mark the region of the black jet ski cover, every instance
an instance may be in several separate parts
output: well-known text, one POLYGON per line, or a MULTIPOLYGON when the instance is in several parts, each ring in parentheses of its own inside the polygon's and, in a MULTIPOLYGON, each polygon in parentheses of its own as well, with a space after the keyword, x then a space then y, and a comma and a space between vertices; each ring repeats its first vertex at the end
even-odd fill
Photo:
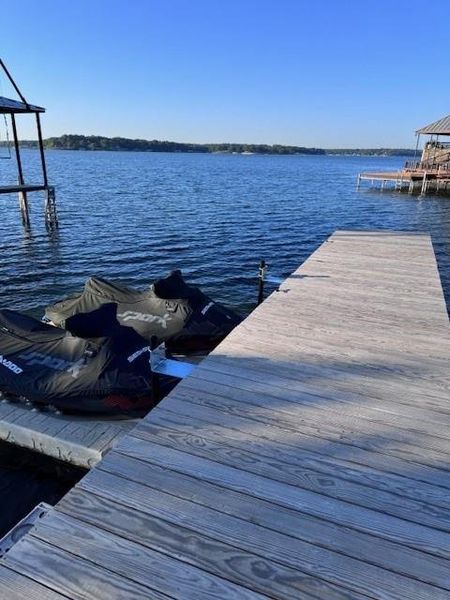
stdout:
MULTIPOLYGON (((207 352, 213 349, 242 320, 236 313, 213 301, 198 288, 186 284, 180 271, 174 271, 167 277, 156 281, 148 291, 139 292, 100 278, 93 277, 87 280, 83 293, 63 300, 46 309, 45 318, 59 327, 63 327, 77 335, 86 335, 93 321, 89 317, 89 313, 105 303, 117 303, 117 320, 123 325, 133 328, 148 341, 155 335, 159 341, 165 341, 168 350, 174 353, 207 352)), ((97 334, 109 335, 111 325, 116 321, 106 311, 101 318, 97 319, 95 325, 97 334)))
POLYGON ((132 329, 118 326, 110 338, 82 339, 68 332, 43 323, 33 318, 11 310, 0 310, 0 390, 42 404, 50 404, 60 409, 69 411, 120 414, 152 408, 148 343, 132 329))

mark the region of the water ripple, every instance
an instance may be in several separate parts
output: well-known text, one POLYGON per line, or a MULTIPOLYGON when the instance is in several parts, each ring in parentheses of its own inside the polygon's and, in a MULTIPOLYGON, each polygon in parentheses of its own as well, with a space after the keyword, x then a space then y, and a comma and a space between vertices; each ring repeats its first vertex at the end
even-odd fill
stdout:
MULTIPOLYGON (((201 284, 209 294, 247 313, 253 307, 256 295, 256 272, 260 258, 266 258, 273 276, 285 276, 297 267, 335 230, 341 228, 373 229, 382 228, 431 232, 447 299, 450 295, 450 199, 433 197, 422 199, 391 192, 355 191, 355 178, 359 171, 395 169, 403 164, 400 158, 301 156, 286 157, 97 152, 68 152, 48 151, 49 180, 56 186, 60 228, 57 233, 48 235, 43 224, 42 200, 37 193, 32 196, 32 231, 26 235, 21 227, 16 196, 0 196, 2 261, 0 267, 2 286, 2 305, 39 314, 44 306, 65 294, 79 291, 87 277, 94 274, 117 279, 129 285, 145 288, 151 280, 179 267, 193 283, 201 284)), ((38 155, 33 151, 24 151, 24 165, 29 181, 39 180, 38 155)), ((13 161, 1 161, 0 182, 14 182, 13 161)))

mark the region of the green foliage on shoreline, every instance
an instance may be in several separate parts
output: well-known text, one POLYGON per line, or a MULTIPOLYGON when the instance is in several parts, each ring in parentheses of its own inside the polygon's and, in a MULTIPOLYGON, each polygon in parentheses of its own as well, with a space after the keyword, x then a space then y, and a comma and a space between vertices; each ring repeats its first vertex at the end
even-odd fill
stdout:
MULTIPOLYGON (((229 143, 207 144, 196 144, 154 140, 132 139, 120 137, 89 136, 70 134, 66 134, 59 137, 51 137, 44 140, 44 147, 48 149, 69 150, 135 151, 150 152, 174 152, 207 153, 241 154, 302 155, 363 155, 386 156, 410 156, 414 154, 414 150, 408 149, 390 149, 386 148, 368 149, 332 149, 310 148, 298 146, 229 143)), ((22 140, 21 147, 27 148, 37 148, 37 140, 22 140)), ((0 146, 5 146, 5 142, 0 142, 0 146)))
MULTIPOLYGON (((202 153, 231 153, 278 154, 322 154, 326 152, 321 149, 292 146, 256 144, 223 143, 219 144, 198 144, 153 140, 133 139, 118 137, 88 136, 67 134, 59 137, 51 137, 44 140, 44 147, 48 149, 75 150, 135 151, 152 152, 179 152, 202 153)), ((37 141, 21 141, 21 147, 37 148, 37 141)))
POLYGON ((412 156, 416 153, 414 149, 388 148, 363 149, 359 148, 360 149, 328 149, 324 152, 329 155, 353 155, 358 156, 362 155, 379 156, 412 156))

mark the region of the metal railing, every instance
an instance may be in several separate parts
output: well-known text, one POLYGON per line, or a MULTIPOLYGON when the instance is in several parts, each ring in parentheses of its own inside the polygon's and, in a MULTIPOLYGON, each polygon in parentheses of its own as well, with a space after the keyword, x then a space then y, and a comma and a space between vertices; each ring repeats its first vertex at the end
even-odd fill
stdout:
POLYGON ((438 141, 440 142, 431 141, 433 142, 428 142, 424 145, 426 149, 431 148, 441 149, 450 148, 450 142, 444 142, 438 141))
POLYGON ((406 161, 404 168, 407 171, 419 171, 421 172, 426 171, 431 173, 442 174, 450 172, 450 153, 447 162, 413 161, 406 161))

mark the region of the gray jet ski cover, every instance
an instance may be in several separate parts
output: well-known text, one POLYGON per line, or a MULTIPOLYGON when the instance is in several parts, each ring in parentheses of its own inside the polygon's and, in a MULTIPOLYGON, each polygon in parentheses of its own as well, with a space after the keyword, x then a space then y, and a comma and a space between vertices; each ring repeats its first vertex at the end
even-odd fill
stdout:
POLYGON ((196 287, 186 284, 180 271, 174 271, 167 277, 156 281, 149 290, 140 292, 97 277, 88 278, 82 294, 65 299, 47 308, 44 316, 56 326, 63 327, 80 337, 92 337, 92 335, 109 335, 111 328, 118 323, 132 328, 149 341, 152 336, 156 336, 160 342, 165 341, 168 351, 181 353, 198 352, 209 352, 242 320, 236 313, 213 301, 196 287), (111 303, 117 304, 116 315, 106 310, 102 317, 90 318, 89 314, 103 305, 111 303))

